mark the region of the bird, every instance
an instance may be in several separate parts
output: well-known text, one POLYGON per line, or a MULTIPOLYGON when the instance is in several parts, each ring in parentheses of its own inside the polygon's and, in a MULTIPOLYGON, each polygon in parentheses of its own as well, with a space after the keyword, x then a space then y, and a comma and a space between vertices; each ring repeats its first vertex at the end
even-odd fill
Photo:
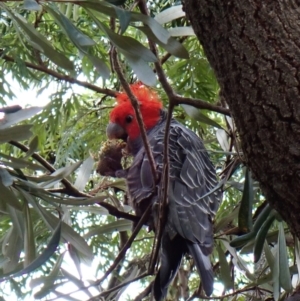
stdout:
MULTIPOLYGON (((213 293, 214 277, 210 256, 213 250, 213 220, 222 198, 222 193, 218 186, 218 182, 215 169, 209 157, 202 140, 192 131, 179 122, 172 118, 170 123, 168 148, 169 152, 169 167, 167 200, 165 222, 163 226, 160 250, 160 264, 152 288, 155 300, 160 301, 166 297, 169 286, 176 274, 185 254, 189 254, 193 259, 201 279, 202 286, 207 296, 213 293)), ((150 163, 143 142, 135 111, 128 96, 125 92, 119 92, 116 97, 117 104, 110 113, 106 132, 108 139, 121 139, 127 142, 127 148, 134 158, 130 167, 124 172, 119 173, 126 179, 130 203, 134 209, 137 216, 141 216, 150 205, 151 213, 147 222, 150 230, 158 231, 159 211, 159 206, 162 202, 164 154, 164 139, 167 114, 157 93, 140 82, 130 85, 132 92, 138 101, 149 145, 155 163, 156 177, 152 176, 150 163)))

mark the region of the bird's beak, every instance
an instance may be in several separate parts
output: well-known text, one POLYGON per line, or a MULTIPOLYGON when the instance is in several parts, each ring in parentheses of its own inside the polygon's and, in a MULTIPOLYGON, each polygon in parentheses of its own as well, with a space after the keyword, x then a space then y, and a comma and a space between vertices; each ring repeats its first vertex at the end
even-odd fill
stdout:
POLYGON ((106 134, 109 140, 110 139, 121 139, 125 141, 126 141, 127 137, 127 134, 123 128, 119 125, 115 123, 109 123, 106 130, 106 134))

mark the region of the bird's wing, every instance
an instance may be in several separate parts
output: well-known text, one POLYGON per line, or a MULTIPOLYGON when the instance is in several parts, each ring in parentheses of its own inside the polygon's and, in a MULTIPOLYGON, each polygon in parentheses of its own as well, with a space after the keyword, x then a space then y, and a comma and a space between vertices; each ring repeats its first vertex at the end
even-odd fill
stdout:
POLYGON ((170 165, 169 194, 169 207, 168 224, 179 234, 191 242, 199 244, 204 247, 203 250, 209 253, 213 245, 212 220, 219 206, 221 195, 219 190, 213 191, 217 184, 216 173, 202 142, 200 138, 193 132, 177 122, 173 122, 170 129, 169 155, 170 165))

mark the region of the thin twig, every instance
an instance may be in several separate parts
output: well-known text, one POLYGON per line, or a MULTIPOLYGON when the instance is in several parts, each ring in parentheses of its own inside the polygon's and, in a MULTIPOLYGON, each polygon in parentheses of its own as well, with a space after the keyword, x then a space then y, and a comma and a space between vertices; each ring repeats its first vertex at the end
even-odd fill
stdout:
MULTIPOLYGON (((221 296, 214 296, 210 297, 203 295, 199 295, 197 290, 193 293, 191 297, 190 297, 185 301, 191 301, 195 298, 203 299, 208 300, 214 300, 218 299, 218 300, 234 296, 238 294, 241 294, 247 292, 247 291, 256 290, 257 288, 256 286, 252 286, 254 287, 249 287, 240 289, 228 294, 225 294, 221 296)), ((261 289, 259 290, 263 290, 265 289, 258 288, 261 289)), ((266 291, 269 292, 269 290, 265 290, 266 291)))
POLYGON ((123 73, 120 66, 115 48, 112 50, 112 54, 114 69, 116 72, 123 88, 128 96, 130 100, 135 113, 141 134, 142 139, 144 146, 150 165, 152 175, 154 182, 155 184, 157 179, 156 171, 156 167, 152 152, 149 144, 144 124, 141 114, 138 101, 134 94, 132 92, 128 83, 127 82, 123 73))
MULTIPOLYGON (((116 96, 117 92, 110 89, 105 88, 101 88, 88 82, 78 80, 68 75, 62 74, 46 67, 42 65, 36 65, 30 62, 24 62, 25 66, 32 69, 43 72, 55 78, 72 84, 76 84, 83 87, 87 88, 98 93, 100 93, 114 97, 116 96)), ((0 50, 0 55, 2 60, 3 59, 10 62, 15 62, 14 58, 7 55, 5 55, 1 56, 2 52, 1 48, 0 50)))
POLYGON ((185 104, 190 105, 197 108, 211 111, 223 114, 229 116, 231 116, 230 110, 221 106, 215 105, 204 101, 200 99, 191 98, 187 97, 183 97, 175 94, 171 96, 172 101, 174 104, 175 105, 185 104))
POLYGON ((96 281, 95 281, 93 285, 98 285, 106 279, 110 274, 117 266, 121 260, 125 255, 127 251, 130 247, 132 243, 142 227, 149 216, 152 208, 152 204, 149 204, 148 208, 146 210, 141 217, 132 234, 122 249, 119 253, 112 265, 110 267, 101 278, 96 281))

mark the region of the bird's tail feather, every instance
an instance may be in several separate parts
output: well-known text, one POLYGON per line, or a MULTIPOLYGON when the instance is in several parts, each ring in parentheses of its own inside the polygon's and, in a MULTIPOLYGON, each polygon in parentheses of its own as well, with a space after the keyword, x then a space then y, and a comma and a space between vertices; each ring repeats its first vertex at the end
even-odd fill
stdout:
POLYGON ((164 299, 167 294, 169 284, 173 279, 176 274, 181 262, 183 255, 186 250, 185 244, 182 239, 182 238, 178 236, 171 240, 167 232, 162 238, 161 252, 160 261, 161 265, 154 282, 153 289, 153 293, 156 301, 160 301, 164 299))
POLYGON ((196 266, 201 277, 202 285, 205 292, 207 296, 209 296, 213 293, 214 276, 209 256, 204 254, 199 245, 193 243, 187 242, 188 251, 193 258, 195 262, 196 266))

